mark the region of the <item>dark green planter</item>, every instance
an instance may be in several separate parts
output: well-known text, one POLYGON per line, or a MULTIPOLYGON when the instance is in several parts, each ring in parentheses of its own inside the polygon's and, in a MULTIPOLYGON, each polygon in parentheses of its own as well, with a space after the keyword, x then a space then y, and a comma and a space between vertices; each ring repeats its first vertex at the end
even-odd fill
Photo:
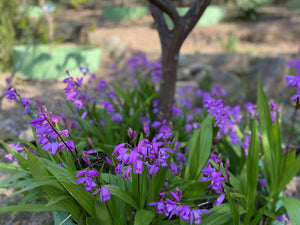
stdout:
MULTIPOLYGON (((207 8, 200 19, 197 24, 197 26, 210 25, 218 24, 219 23, 224 19, 226 14, 226 10, 224 7, 220 6, 216 6, 212 5, 213 6, 208 6, 207 8)), ((177 10, 180 16, 183 16, 187 12, 189 8, 187 7, 183 7, 181 8, 177 8, 177 10)), ((173 27, 173 23, 171 19, 168 15, 164 14, 167 24, 167 26, 171 28, 173 27)))
POLYGON ((148 9, 149 8, 140 6, 141 7, 129 7, 117 6, 114 6, 110 7, 104 7, 102 13, 103 13, 103 17, 105 20, 112 21, 120 21, 137 19, 147 15, 148 11, 148 9))
POLYGON ((54 225, 58 225, 62 224, 63 221, 63 225, 76 225, 76 223, 74 223, 74 221, 70 218, 68 218, 68 213, 64 212, 55 212, 57 211, 53 212, 54 225))
MULTIPOLYGON (((81 66, 85 66, 89 68, 90 72, 95 72, 99 68, 101 56, 101 52, 100 48, 96 48, 77 46, 54 46, 53 53, 49 54, 49 45, 39 45, 31 48, 25 57, 21 65, 16 74, 20 77, 29 79, 40 80, 55 80, 67 78, 66 71, 67 69, 72 76, 81 75, 79 68, 81 66)), ((26 46, 14 46, 13 49, 13 55, 14 63, 16 64, 20 57, 25 52, 26 46)))

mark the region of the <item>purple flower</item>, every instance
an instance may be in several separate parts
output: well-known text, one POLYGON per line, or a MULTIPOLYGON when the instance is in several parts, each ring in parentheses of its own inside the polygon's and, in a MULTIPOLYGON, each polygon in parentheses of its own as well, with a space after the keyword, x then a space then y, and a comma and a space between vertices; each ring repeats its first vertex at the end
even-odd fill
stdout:
POLYGON ((106 162, 111 165, 113 165, 113 164, 109 157, 106 157, 106 162))
POLYGON ((180 202, 180 198, 175 192, 171 191, 170 193, 177 202, 180 202))
POLYGON ((143 171, 143 162, 140 160, 136 160, 133 167, 133 173, 137 174, 141 174, 143 171))
POLYGON ((148 124, 146 123, 144 123, 143 126, 143 130, 146 137, 148 138, 150 134, 150 129, 148 124))
POLYGON ((79 68, 81 72, 84 76, 88 74, 89 72, 89 68, 85 67, 79 67, 79 68))
POLYGON ((266 179, 262 178, 258 180, 260 181, 259 182, 262 187, 266 187, 266 179))
POLYGON ((97 176, 99 175, 98 171, 94 170, 89 171, 85 170, 79 172, 76 177, 79 178, 77 177, 82 177, 78 179, 74 182, 77 184, 86 182, 85 183, 85 188, 87 192, 91 191, 93 188, 97 186, 98 185, 94 182, 93 181, 93 176, 97 176))
POLYGON ((108 114, 113 115, 114 113, 114 107, 111 102, 107 101, 103 101, 105 102, 102 102, 102 106, 103 105, 105 110, 106 110, 108 114))
POLYGON ((32 100, 24 98, 22 99, 21 100, 21 101, 25 108, 25 113, 27 114, 29 111, 29 103, 33 101, 32 100))
POLYGON ((162 200, 159 202, 151 202, 147 204, 152 206, 154 205, 157 205, 157 213, 159 214, 163 214, 165 211, 165 206, 163 201, 162 200))
POLYGON ((100 191, 100 201, 103 202, 103 201, 105 202, 110 200, 111 196, 111 195, 108 188, 104 186, 103 186, 100 191))
POLYGON ((119 163, 114 170, 116 174, 121 174, 122 172, 122 165, 119 163))
POLYGON ((224 131, 224 127, 225 123, 230 121, 229 118, 230 114, 229 107, 224 107, 222 103, 222 99, 216 100, 213 98, 208 94, 207 93, 204 97, 204 105, 209 113, 209 115, 213 116, 215 118, 215 122, 214 126, 219 128, 219 130, 217 134, 217 138, 220 139, 221 133, 222 132, 224 131))
POLYGON ((74 106, 80 109, 83 107, 83 103, 81 99, 78 99, 73 102, 74 106))
POLYGON ((277 221, 282 222, 286 221, 285 220, 283 216, 278 216, 277 219, 277 221))
POLYGON ((193 128, 191 124, 186 124, 185 126, 185 130, 187 133, 191 131, 193 128))
POLYGON ((122 178, 131 178, 131 174, 132 168, 130 167, 128 167, 124 172, 122 176, 122 178))
POLYGON ((170 172, 175 175, 178 174, 178 170, 177 165, 176 165, 172 163, 170 163, 170 172))
POLYGON ((122 116, 120 113, 116 113, 116 114, 112 116, 112 121, 116 121, 121 122, 123 121, 122 116))
POLYGON ((216 206, 220 206, 218 205, 222 204, 223 200, 224 202, 225 194, 223 194, 219 196, 216 201, 216 206))
POLYGON ((98 189, 92 193, 94 195, 98 193, 100 190, 100 195, 99 195, 101 203, 102 202, 106 202, 110 200, 111 196, 109 189, 110 188, 119 188, 116 186, 109 186, 111 187, 102 186, 102 187, 98 189))
POLYGON ((253 104, 249 102, 245 104, 245 107, 246 109, 249 113, 251 117, 252 120, 254 118, 256 105, 253 104))
POLYGON ((18 143, 15 145, 13 143, 7 144, 10 146, 15 150, 18 151, 24 150, 24 148, 22 147, 20 147, 20 142, 16 142, 18 143))
POLYGON ((211 213, 211 211, 204 209, 193 209, 192 212, 193 216, 194 214, 195 224, 200 224, 201 220, 201 216, 202 214, 206 214, 211 213))
POLYGON ((96 91, 97 90, 101 90, 109 87, 108 86, 108 85, 106 81, 102 79, 100 79, 98 80, 99 84, 95 86, 96 91))
POLYGON ((208 187, 215 191, 218 194, 220 194, 224 192, 223 187, 224 189, 225 184, 222 181, 226 179, 223 177, 221 177, 222 172, 221 171, 217 172, 216 173, 215 168, 208 167, 201 170, 202 173, 204 173, 204 176, 199 180, 201 181, 205 181, 210 180, 211 182, 211 183, 208 187))
POLYGON ((295 67, 298 74, 300 74, 300 60, 298 59, 294 60, 291 60, 286 64, 291 67, 295 67))
POLYGON ((10 153, 6 154, 5 154, 4 158, 6 158, 10 161, 13 161, 14 159, 13 155, 10 153))
POLYGON ((17 96, 17 93, 13 90, 11 86, 9 87, 8 87, 6 91, 5 91, 3 95, 4 97, 7 96, 6 98, 9 100, 16 100, 17 96))
POLYGON ((179 107, 173 106, 171 108, 171 114, 173 118, 178 117, 180 117, 181 116, 183 112, 182 111, 179 107))
POLYGON ((180 214, 181 219, 188 222, 189 222, 189 220, 191 225, 193 221, 193 216, 190 209, 188 205, 185 205, 181 211, 180 214))

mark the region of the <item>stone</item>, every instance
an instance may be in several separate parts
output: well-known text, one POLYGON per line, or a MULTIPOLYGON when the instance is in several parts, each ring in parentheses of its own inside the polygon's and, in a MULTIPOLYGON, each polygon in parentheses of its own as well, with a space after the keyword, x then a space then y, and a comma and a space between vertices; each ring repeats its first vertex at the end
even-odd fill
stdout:
POLYGON ((216 70, 212 70, 209 74, 208 76, 210 81, 212 85, 217 85, 224 89, 230 94, 234 92, 237 92, 238 90, 241 86, 241 79, 235 74, 231 72, 228 72, 216 70))
POLYGON ((285 59, 278 57, 274 57, 270 58, 257 58, 252 60, 250 67, 249 78, 248 77, 249 83, 249 92, 256 94, 257 80, 257 76, 259 76, 262 82, 262 84, 268 98, 274 98, 274 99, 278 97, 282 94, 282 90, 286 87, 285 78, 287 74, 287 67, 285 59))
POLYGON ((195 62, 190 64, 189 63, 188 68, 191 74, 195 74, 204 69, 205 69, 205 65, 203 63, 199 62, 195 62))
POLYGON ((22 130, 19 135, 18 138, 19 138, 28 142, 33 142, 34 140, 34 136, 32 130, 31 126, 30 128, 29 126, 26 130, 22 130))
POLYGON ((183 67, 188 65, 187 55, 186 57, 186 55, 182 55, 180 54, 178 58, 178 67, 183 67))
POLYGON ((191 77, 191 73, 189 69, 185 67, 181 68, 178 68, 177 73, 177 80, 187 80, 191 77))
MULTIPOLYGON (((10 119, 7 119, 0 121, 0 133, 6 134, 6 135, 11 136, 18 136, 20 132, 18 128, 18 127, 17 123, 13 120, 9 118, 10 119)), ((2 137, 0 138, 5 140, 6 138, 4 137, 2 137)), ((0 135, 1 137, 1 134, 0 135)))

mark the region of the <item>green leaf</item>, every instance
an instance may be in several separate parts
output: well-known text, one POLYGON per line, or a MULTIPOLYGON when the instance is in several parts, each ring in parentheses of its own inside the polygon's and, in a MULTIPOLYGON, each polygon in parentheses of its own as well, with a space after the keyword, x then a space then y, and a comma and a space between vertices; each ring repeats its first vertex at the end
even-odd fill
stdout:
POLYGON ((267 99, 262 87, 261 82, 258 82, 257 93, 258 98, 257 100, 257 104, 259 111, 262 139, 264 158, 264 174, 267 181, 267 188, 270 193, 271 197, 273 194, 278 192, 279 184, 279 180, 281 168, 281 134, 280 127, 277 122, 274 126, 272 123, 269 106, 267 99))
POLYGON ((139 174, 133 174, 132 177, 132 184, 133 190, 135 193, 135 197, 137 197, 137 199, 136 199, 139 204, 139 208, 142 209, 144 208, 147 192, 147 187, 149 186, 148 184, 147 173, 143 172, 145 173, 139 174))
POLYGON ((210 184, 212 182, 210 181, 206 181, 202 182, 196 181, 195 182, 191 184, 184 190, 183 189, 182 201, 193 201, 198 199, 198 197, 202 195, 210 184))
POLYGON ((143 103, 144 104, 141 104, 139 108, 135 110, 133 116, 129 119, 124 127, 125 128, 127 129, 132 123, 135 120, 140 116, 140 112, 147 106, 152 104, 151 103, 155 98, 158 95, 156 94, 155 94, 151 96, 146 99, 143 103))
POLYGON ((197 178, 199 175, 200 171, 205 165, 206 164, 210 154, 212 146, 213 131, 212 126, 213 117, 209 116, 202 123, 197 132, 194 132, 194 133, 191 139, 188 144, 187 161, 186 167, 185 170, 184 178, 192 180, 197 178))
POLYGON ((155 215, 156 214, 151 211, 143 209, 141 209, 137 211, 135 216, 134 225, 149 225, 152 221, 155 216, 155 215))
POLYGON ((228 200, 230 209, 232 215, 233 225, 239 225, 240 223, 240 217, 239 212, 238 205, 235 200, 231 195, 230 190, 229 192, 229 188, 226 188, 226 196, 228 200))
POLYGON ((83 185, 80 185, 71 183, 63 182, 64 181, 61 182, 66 189, 70 194, 78 203, 78 204, 82 206, 82 208, 86 210, 93 218, 97 218, 94 205, 96 197, 89 193, 84 189, 83 185))
POLYGON ((24 194, 24 198, 20 201, 19 200, 18 205, 23 205, 27 203, 29 201, 33 200, 36 196, 40 194, 42 190, 38 188, 36 188, 32 190, 26 194, 24 194))
POLYGON ((112 220, 113 219, 107 202, 101 202, 98 200, 96 201, 95 210, 97 213, 96 212, 96 217, 100 224, 111 225, 113 225, 114 224, 112 220))
POLYGON ((15 174, 0 181, 0 187, 3 187, 11 182, 16 180, 20 178, 28 178, 29 172, 27 171, 23 171, 23 170, 15 174))
POLYGON ((26 204, 24 205, 20 205, 4 207, 0 207, 0 213, 13 212, 39 212, 56 211, 64 211, 66 210, 62 207, 56 205, 48 206, 47 206, 43 204, 26 204))
POLYGON ((49 180, 45 180, 43 181, 34 181, 29 184, 30 185, 24 186, 25 187, 21 189, 21 190, 13 192, 9 197, 14 196, 18 194, 22 193, 26 191, 33 190, 33 189, 38 188, 44 186, 48 186, 48 187, 52 186, 56 188, 57 187, 57 183, 49 180))
MULTIPOLYGON (((229 204, 224 203, 217 207, 215 207, 210 210, 213 213, 207 214, 205 214, 201 215, 202 219, 202 223, 206 225, 222 225, 232 221, 232 217, 230 209, 229 204)), ((244 210, 240 210, 240 213, 244 213, 244 210)))
POLYGON ((110 188, 110 192, 112 196, 113 195, 121 199, 127 203, 131 206, 136 209, 140 209, 139 208, 136 202, 128 193, 129 192, 126 192, 119 188, 110 188))
MULTIPOLYGON (((163 167, 162 169, 161 167, 156 175, 152 175, 146 198, 147 202, 154 202, 158 201, 160 192, 166 177, 167 172, 169 169, 169 167, 163 167)), ((167 161, 170 160, 171 157, 168 158, 167 161)))
POLYGON ((251 138, 248 152, 247 163, 247 181, 246 190, 247 204, 248 202, 247 208, 248 210, 245 216, 245 224, 249 224, 251 217, 252 219, 254 209, 255 207, 256 194, 258 177, 259 169, 259 165, 258 167, 259 162, 260 144, 258 136, 258 131, 256 123, 256 115, 252 121, 251 138))
POLYGON ((22 167, 19 165, 14 164, 10 163, 0 163, 0 172, 5 173, 13 174, 18 173, 21 171, 23 171, 22 167))
POLYGON ((280 199, 283 203, 284 207, 286 208, 287 212, 289 215, 291 223, 297 225, 295 224, 300 224, 300 213, 299 215, 300 209, 300 200, 295 198, 289 197, 280 197, 280 199))
POLYGON ((56 196, 52 197, 48 203, 47 202, 46 206, 50 206, 58 203, 61 201, 66 199, 70 197, 68 194, 63 194, 56 196))
POLYGON ((283 160, 284 162, 283 170, 281 174, 280 184, 279 187, 279 191, 282 191, 286 186, 293 178, 297 173, 300 169, 300 154, 295 161, 296 153, 295 151, 292 152, 285 155, 283 160))
POLYGON ((33 178, 29 178, 24 180, 19 181, 9 184, 6 185, 5 188, 18 188, 26 186, 31 184, 35 181, 34 180, 33 178))

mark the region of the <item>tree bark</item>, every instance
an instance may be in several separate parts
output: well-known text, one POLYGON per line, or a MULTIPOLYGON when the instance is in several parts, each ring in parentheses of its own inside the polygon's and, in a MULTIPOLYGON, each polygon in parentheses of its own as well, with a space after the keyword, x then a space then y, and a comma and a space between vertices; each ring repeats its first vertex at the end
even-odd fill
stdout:
POLYGON ((151 3, 150 8, 152 16, 156 22, 160 40, 161 44, 162 54, 162 81, 160 89, 159 99, 159 103, 160 111, 164 119, 171 120, 171 108, 174 104, 174 100, 176 80, 177 68, 178 60, 180 49, 184 41, 188 35, 192 30, 198 21, 208 5, 210 4, 211 0, 194 0, 187 13, 183 16, 179 16, 173 3, 169 0, 147 0, 151 3), (174 29, 168 29, 163 13, 166 13, 172 20, 174 25, 174 29))

